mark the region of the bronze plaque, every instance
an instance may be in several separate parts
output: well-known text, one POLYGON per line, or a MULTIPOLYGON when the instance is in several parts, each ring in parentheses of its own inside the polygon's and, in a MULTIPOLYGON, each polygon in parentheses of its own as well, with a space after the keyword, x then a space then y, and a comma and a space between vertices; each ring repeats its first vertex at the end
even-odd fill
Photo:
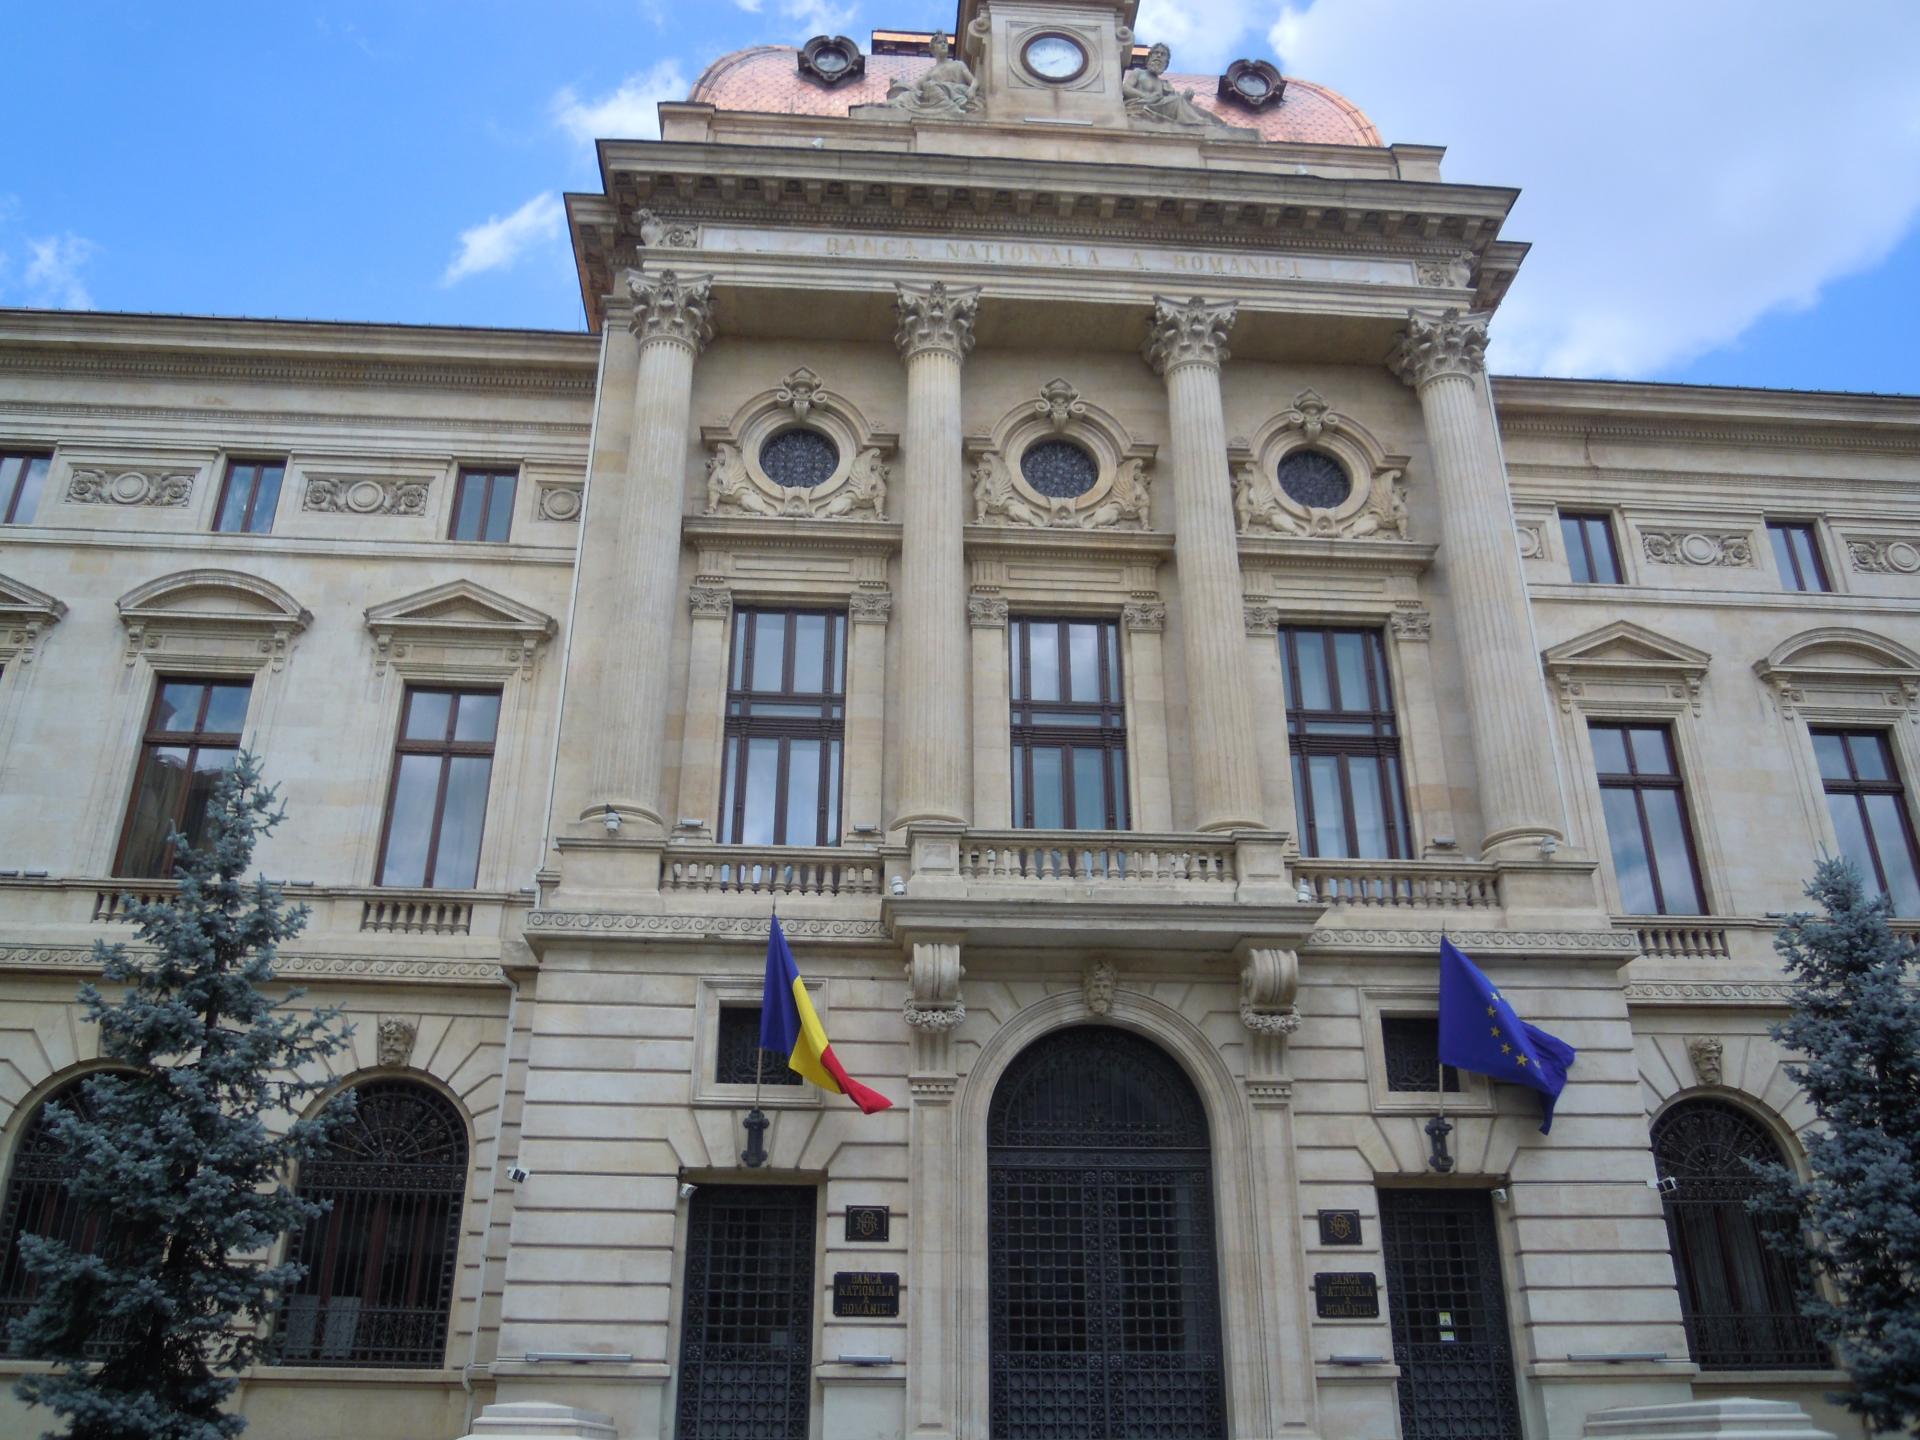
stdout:
POLYGON ((893 1318, 899 1315, 899 1275, 895 1273, 871 1272, 835 1272, 833 1291, 833 1314, 840 1318, 893 1318))
POLYGON ((849 1205, 845 1217, 845 1241, 850 1242, 886 1242, 890 1233, 890 1208, 886 1206, 855 1206, 849 1205))
POLYGON ((1375 1273, 1368 1272, 1316 1272, 1313 1287, 1316 1297, 1316 1313, 1319 1318, 1375 1318, 1379 1317, 1378 1282, 1375 1273))
POLYGON ((1360 1212, 1356 1210, 1333 1210, 1321 1209, 1318 1213, 1320 1244, 1331 1246, 1359 1245, 1363 1243, 1360 1212))

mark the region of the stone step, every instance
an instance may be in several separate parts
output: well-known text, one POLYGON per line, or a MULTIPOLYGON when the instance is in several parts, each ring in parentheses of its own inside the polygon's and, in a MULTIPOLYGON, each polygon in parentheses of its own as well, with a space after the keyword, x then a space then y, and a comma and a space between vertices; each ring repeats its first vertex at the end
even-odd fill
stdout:
POLYGON ((474 1422, 473 1429, 463 1440, 618 1440, 611 1416, 550 1402, 523 1401, 487 1405, 474 1422))
POLYGON ((1831 1432, 1816 1427, 1809 1416, 1795 1404, 1784 1401, 1732 1398, 1663 1405, 1619 1407, 1589 1414, 1583 1430, 1583 1440, 1837 1440, 1831 1432))

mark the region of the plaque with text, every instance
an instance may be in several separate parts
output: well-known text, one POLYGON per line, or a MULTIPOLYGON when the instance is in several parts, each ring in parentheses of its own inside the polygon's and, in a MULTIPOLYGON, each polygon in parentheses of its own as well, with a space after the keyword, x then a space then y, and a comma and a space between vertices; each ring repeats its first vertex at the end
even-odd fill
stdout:
POLYGON ((1332 1210, 1322 1209, 1318 1213, 1320 1243, 1329 1246, 1356 1246, 1363 1243, 1360 1212, 1356 1210, 1332 1210))
POLYGON ((893 1318, 899 1315, 899 1275, 895 1273, 869 1272, 835 1272, 833 1288, 833 1315, 838 1318, 893 1318))
POLYGON ((1319 1318, 1375 1318, 1379 1317, 1378 1282, 1374 1272, 1316 1272, 1313 1285, 1316 1297, 1316 1313, 1319 1318))
POLYGON ((850 1242, 886 1242, 890 1235, 890 1206, 848 1206, 845 1218, 845 1241, 850 1242))

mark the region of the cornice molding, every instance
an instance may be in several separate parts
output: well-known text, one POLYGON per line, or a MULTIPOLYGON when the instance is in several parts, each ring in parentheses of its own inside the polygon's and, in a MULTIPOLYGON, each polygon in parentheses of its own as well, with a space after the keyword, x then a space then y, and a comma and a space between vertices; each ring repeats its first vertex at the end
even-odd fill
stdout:
MULTIPOLYGON (((335 979, 353 981, 504 985, 504 969, 498 961, 416 957, 403 958, 291 953, 282 950, 276 958, 273 970, 277 978, 335 979)), ((97 973, 100 967, 90 947, 35 946, 0 946, 0 969, 97 973)), ((133 954, 147 954, 146 947, 129 946, 133 954)))
MULTIPOLYGON (((1845 421, 1816 420, 1799 427, 1784 422, 1776 428, 1729 421, 1723 425, 1695 416, 1667 423, 1653 416, 1643 420, 1591 420, 1524 412, 1515 414, 1502 406, 1495 395, 1501 430, 1505 436, 1533 435, 1611 441, 1643 441, 1647 442, 1899 454, 1920 453, 1920 426, 1910 434, 1849 433, 1845 421)), ((1741 476, 1749 480, 1766 477, 1741 476)))
POLYGON ((512 369, 498 366, 460 365, 444 362, 405 362, 168 352, 117 353, 96 349, 76 351, 48 346, 25 346, 16 341, 0 346, 0 374, 82 376, 101 379, 198 380, 379 389, 421 389, 592 398, 596 376, 591 365, 565 371, 548 368, 512 369))
POLYGON ((1487 951, 1590 952, 1630 959, 1641 951, 1636 933, 1623 930, 1587 931, 1468 931, 1359 929, 1347 930, 1314 930, 1305 942, 1305 949, 1393 949, 1436 950, 1443 936, 1463 948, 1487 951))
POLYGON ((1717 982, 1693 981, 1634 981, 1627 984, 1625 989, 1628 1005, 1647 1006, 1731 1006, 1779 1008, 1794 1005, 1799 987, 1785 981, 1717 982))
MULTIPOLYGON (((580 442, 579 457, 583 458, 591 423, 526 420, 499 420, 354 413, 348 414, 199 407, 133 406, 105 403, 51 402, 0 397, 0 414, 69 418, 77 420, 154 421, 216 428, 227 438, 246 425, 279 435, 295 425, 350 430, 360 435, 394 429, 437 432, 564 436, 580 442)), ((580 397, 591 400, 591 386, 580 397)))

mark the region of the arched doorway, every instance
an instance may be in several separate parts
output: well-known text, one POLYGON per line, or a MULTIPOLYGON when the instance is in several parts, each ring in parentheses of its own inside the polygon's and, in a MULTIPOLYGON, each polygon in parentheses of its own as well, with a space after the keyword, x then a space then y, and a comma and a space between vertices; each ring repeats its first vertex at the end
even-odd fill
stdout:
POLYGON ((1166 1440, 1214 1440, 1226 1432, 1208 1123, 1196 1088, 1169 1054, 1131 1031, 1082 1025, 1047 1035, 1016 1057, 994 1091, 988 1119, 990 1427, 994 1440, 1151 1436, 1166 1440))
POLYGON ((1833 1363, 1809 1321, 1799 1313, 1798 1298, 1812 1283, 1803 1261, 1771 1240, 1765 1224, 1746 1205, 1763 1188, 1744 1162, 1783 1163, 1780 1147, 1758 1118, 1724 1101, 1701 1098, 1682 1101, 1662 1114, 1652 1127, 1652 1143, 1658 1175, 1673 1182, 1663 1198, 1690 1351, 1702 1369, 1820 1369, 1833 1363))

